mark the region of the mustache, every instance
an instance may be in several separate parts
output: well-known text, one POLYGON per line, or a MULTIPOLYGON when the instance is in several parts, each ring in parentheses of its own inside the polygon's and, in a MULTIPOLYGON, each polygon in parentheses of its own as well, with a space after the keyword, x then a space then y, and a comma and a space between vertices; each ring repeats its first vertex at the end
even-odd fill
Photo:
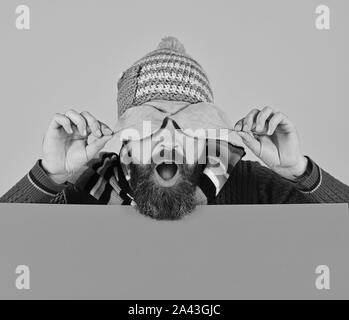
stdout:
POLYGON ((196 187, 203 169, 203 166, 197 163, 191 166, 184 164, 178 166, 180 177, 172 187, 162 187, 154 178, 156 168, 156 164, 148 164, 144 165, 130 163, 130 186, 133 192, 133 195, 137 210, 142 214, 158 220, 177 220, 191 213, 196 208, 195 197, 196 187))

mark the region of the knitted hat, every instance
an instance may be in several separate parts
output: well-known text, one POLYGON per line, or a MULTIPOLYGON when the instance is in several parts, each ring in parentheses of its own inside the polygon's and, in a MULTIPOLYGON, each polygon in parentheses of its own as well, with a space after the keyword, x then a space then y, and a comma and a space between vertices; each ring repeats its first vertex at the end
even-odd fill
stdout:
POLYGON ((118 112, 119 118, 129 107, 141 105, 152 100, 184 101, 190 103, 209 102, 213 102, 213 94, 206 74, 199 63, 189 56, 187 54, 183 45, 175 37, 166 37, 160 43, 157 49, 151 52, 136 62, 128 69, 124 72, 118 82, 118 95, 117 99, 118 105, 118 112))

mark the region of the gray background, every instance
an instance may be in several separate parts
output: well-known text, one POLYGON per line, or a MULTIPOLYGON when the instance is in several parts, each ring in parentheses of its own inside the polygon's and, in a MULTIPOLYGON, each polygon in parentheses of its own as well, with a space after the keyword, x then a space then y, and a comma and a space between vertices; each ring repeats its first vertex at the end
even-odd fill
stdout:
POLYGON ((176 222, 160 222, 141 216, 130 207, 110 206, 81 206, 0 204, 1 219, 0 230, 0 298, 37 299, 83 298, 88 299, 260 299, 349 299, 348 216, 348 204, 321 205, 247 206, 201 206, 187 219, 176 222), (15 286, 15 273, 16 265, 28 265, 31 272, 31 290, 18 291, 15 286), (330 269, 330 290, 317 290, 315 286, 315 270, 318 265, 327 265, 330 269))
MULTIPOLYGON (((163 36, 175 35, 184 43, 188 52, 203 65, 210 77, 218 105, 228 112, 233 120, 238 120, 252 108, 268 104, 286 113, 295 123, 301 135, 304 153, 311 156, 323 167, 345 182, 349 183, 347 138, 348 98, 348 49, 347 40, 349 5, 347 1, 278 0, 250 1, 186 1, 150 0, 144 1, 50 0, 1 0, 0 5, 0 104, 2 112, 0 131, 1 140, 0 195, 28 171, 41 154, 41 141, 52 115, 69 109, 88 110, 113 127, 116 120, 116 82, 121 72, 146 53, 154 49, 163 36), (331 9, 331 31, 319 31, 314 28, 315 6, 326 3, 331 9), (18 31, 15 27, 15 6, 26 3, 31 9, 31 31, 18 31)), ((264 298, 348 298, 349 287, 347 250, 348 236, 348 205, 200 207, 189 219, 176 223, 158 222, 139 216, 132 208, 83 206, 13 205, 2 204, 0 208, 0 298, 264 298), (21 292, 14 289, 15 268, 19 263, 31 266, 31 292, 21 292), (315 266, 326 263, 331 269, 331 291, 315 290, 315 266)), ((115 151, 116 141, 112 141, 106 149, 115 151)))
MULTIPOLYGON (((41 155, 41 141, 53 114, 72 108, 82 111, 87 109, 112 127, 116 120, 116 82, 120 74, 136 60, 156 47, 162 36, 176 35, 184 44, 188 52, 203 65, 210 77, 218 105, 228 112, 232 120, 237 121, 254 107, 269 105, 286 113, 296 125, 300 133, 304 152, 345 183, 349 182, 347 137, 348 105, 348 55, 349 1, 277 0, 252 1, 244 0, 189 1, 149 0, 145 1, 87 0, 20 0, 0 0, 0 86, 1 126, 0 195, 26 173, 41 155), (28 4, 31 9, 31 31, 18 31, 15 27, 15 9, 17 4, 28 4), (320 31, 315 28, 315 6, 326 3, 331 8, 331 31, 320 31)), ((106 149, 115 151, 116 141, 111 141, 106 149)))

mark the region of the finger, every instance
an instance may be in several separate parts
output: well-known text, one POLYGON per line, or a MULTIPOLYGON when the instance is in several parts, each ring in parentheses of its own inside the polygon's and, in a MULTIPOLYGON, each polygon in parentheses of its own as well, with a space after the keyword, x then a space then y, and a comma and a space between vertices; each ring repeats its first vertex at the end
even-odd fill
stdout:
POLYGON ((92 159, 99 151, 101 151, 106 144, 113 136, 109 136, 111 135, 107 136, 103 136, 100 138, 98 138, 93 141, 88 145, 86 147, 86 152, 88 159, 92 159))
POLYGON ((81 114, 85 119, 87 123, 89 131, 96 137, 98 138, 102 136, 101 126, 99 121, 92 115, 88 112, 87 111, 83 111, 81 114))
POLYGON ((87 123, 84 117, 79 114, 81 113, 79 113, 74 110, 70 110, 65 113, 65 116, 69 118, 76 126, 78 128, 79 132, 82 136, 87 136, 87 123))
POLYGON ((259 133, 267 131, 266 124, 267 119, 274 113, 274 110, 271 108, 267 106, 266 108, 265 106, 257 116, 256 119, 256 125, 255 130, 258 134, 259 133))
POLYGON ((103 135, 108 136, 109 136, 113 135, 113 131, 105 124, 106 123, 100 122, 101 128, 103 135))
POLYGON ((117 133, 123 130, 124 128, 124 126, 120 123, 123 122, 119 119, 118 119, 116 124, 114 126, 112 132, 113 130, 113 134, 117 133))
POLYGON ((243 119, 241 119, 235 124, 234 129, 236 131, 241 131, 243 126, 243 119))
POLYGON ((286 117, 283 113, 279 112, 276 112, 272 117, 269 122, 268 128, 267 135, 273 135, 275 131, 278 126, 286 117))
POLYGON ((58 114, 55 114, 51 123, 51 128, 56 129, 62 128, 63 127, 67 134, 73 134, 73 130, 69 118, 68 118, 62 114, 56 113, 58 114))
POLYGON ((237 132, 237 133, 242 139, 244 143, 255 155, 259 157, 260 156, 261 146, 260 142, 253 137, 253 135, 247 132, 241 131, 237 132))
POLYGON ((245 118, 243 120, 243 131, 251 131, 253 128, 254 123, 257 116, 260 111, 259 109, 253 109, 253 110, 249 112, 245 118))

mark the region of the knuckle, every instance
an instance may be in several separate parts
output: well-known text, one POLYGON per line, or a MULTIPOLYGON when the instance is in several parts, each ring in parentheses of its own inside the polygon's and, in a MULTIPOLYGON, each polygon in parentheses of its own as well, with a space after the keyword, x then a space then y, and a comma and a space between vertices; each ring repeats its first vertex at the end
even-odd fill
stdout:
POLYGON ((273 125, 276 123, 277 119, 278 118, 274 117, 270 119, 269 123, 269 127, 275 126, 273 125))
POLYGON ((86 123, 82 121, 81 121, 79 125, 81 127, 79 128, 86 129, 86 123))
POLYGON ((242 122, 244 125, 248 124, 250 120, 250 117, 247 117, 243 119, 242 122))
POLYGON ((79 114, 82 116, 90 119, 94 119, 94 118, 88 111, 84 111, 79 114))
POLYGON ((92 119, 88 121, 87 120, 87 125, 92 128, 97 128, 95 129, 99 128, 99 124, 98 121, 94 120, 96 119, 92 119))
POLYGON ((101 125, 99 121, 94 118, 93 118, 91 122, 93 126, 94 125, 100 127, 101 125))
POLYGON ((260 112, 260 110, 256 108, 253 109, 248 113, 246 117, 253 117, 260 112))
POLYGON ((274 121, 273 123, 269 123, 268 128, 268 132, 273 132, 274 131, 276 127, 276 123, 274 121))
POLYGON ((68 118, 63 116, 60 121, 62 122, 60 123, 69 124, 71 123, 69 119, 68 118))
POLYGON ((267 116, 267 114, 262 112, 260 113, 259 113, 256 119, 256 122, 259 123, 263 121, 264 121, 267 116))
POLYGON ((68 109, 70 110, 67 110, 65 114, 74 114, 77 112, 73 109, 68 109))
POLYGON ((251 121, 255 118, 255 114, 249 114, 246 118, 247 121, 251 121))
POLYGON ((77 122, 82 125, 85 125, 86 123, 86 121, 84 117, 83 117, 79 114, 76 118, 77 122))
POLYGON ((271 112, 274 110, 269 106, 265 106, 263 109, 264 112, 271 112))

